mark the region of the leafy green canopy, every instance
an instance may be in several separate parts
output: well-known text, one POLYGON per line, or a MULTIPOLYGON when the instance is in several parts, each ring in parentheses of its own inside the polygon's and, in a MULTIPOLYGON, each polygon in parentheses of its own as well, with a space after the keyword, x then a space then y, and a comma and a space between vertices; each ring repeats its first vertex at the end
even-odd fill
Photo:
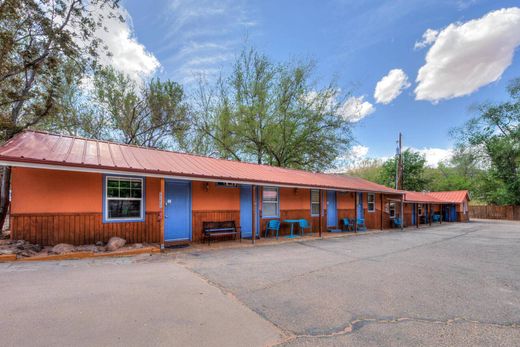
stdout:
POLYGON ((185 135, 189 126, 188 119, 188 108, 182 86, 172 81, 162 81, 156 79, 140 84, 124 74, 109 67, 97 68, 90 86, 80 85, 76 83, 62 85, 63 91, 59 109, 54 116, 49 118, 41 127, 57 132, 150 147, 159 148, 170 148, 181 145, 186 141, 185 135))
MULTIPOLYGON (((425 166, 426 160, 423 154, 407 149, 403 153, 403 172, 402 189, 414 191, 422 191, 427 189, 429 181, 425 175, 425 166)), ((383 163, 378 179, 378 182, 389 187, 395 187, 396 165, 396 158, 391 158, 383 163)))
POLYGON ((516 79, 510 82, 508 89, 511 100, 497 104, 489 103, 482 104, 478 108, 480 115, 470 120, 462 127, 453 132, 458 138, 458 147, 460 151, 464 152, 473 159, 474 165, 485 170, 485 174, 481 175, 476 196, 486 202, 500 204, 520 204, 520 79, 516 79))
POLYGON ((311 81, 314 65, 309 63, 276 64, 252 49, 245 50, 239 55, 229 76, 221 79, 213 86, 202 83, 199 88, 193 114, 194 134, 191 150, 197 152, 225 158, 262 163, 284 167, 321 171, 333 167, 335 159, 351 145, 351 122, 342 114, 341 105, 340 90, 332 84, 318 91, 311 81))

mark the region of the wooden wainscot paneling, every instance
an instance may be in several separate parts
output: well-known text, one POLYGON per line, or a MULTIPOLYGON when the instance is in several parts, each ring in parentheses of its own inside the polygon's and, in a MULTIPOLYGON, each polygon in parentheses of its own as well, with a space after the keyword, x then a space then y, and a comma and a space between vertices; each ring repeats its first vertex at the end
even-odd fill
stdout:
POLYGON ((215 210, 211 211, 192 211, 192 237, 193 241, 201 241, 203 232, 202 231, 203 226, 203 222, 208 221, 226 221, 231 220, 235 221, 235 226, 240 226, 240 210, 215 210))
POLYGON ((107 242, 111 236, 117 236, 123 238, 129 243, 159 243, 161 239, 160 227, 161 223, 160 212, 146 212, 145 222, 128 222, 106 223, 102 223, 102 215, 99 213, 47 213, 15 214, 11 215, 12 231, 11 239, 22 239, 32 243, 51 246, 60 243, 66 243, 76 245, 89 244, 93 244, 98 241, 107 242))

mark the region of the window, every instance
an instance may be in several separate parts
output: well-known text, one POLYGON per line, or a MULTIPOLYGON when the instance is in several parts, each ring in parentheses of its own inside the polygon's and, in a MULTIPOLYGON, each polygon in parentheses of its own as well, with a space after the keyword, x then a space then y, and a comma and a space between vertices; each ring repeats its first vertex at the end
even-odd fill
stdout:
POLYGON ((395 203, 390 203, 389 206, 389 212, 390 218, 394 218, 396 217, 395 213, 396 215, 395 207, 395 203))
POLYGON ((266 218, 279 217, 279 199, 278 188, 274 187, 264 187, 262 194, 262 217, 266 218))
POLYGON ((320 194, 319 190, 311 190, 311 216, 319 216, 320 212, 320 194))
POLYGON ((464 200, 463 203, 463 213, 466 214, 467 214, 468 210, 467 201, 464 200))
POLYGON ((144 195, 143 178, 133 178, 106 176, 104 184, 105 199, 104 208, 104 221, 140 221, 144 220, 144 204, 143 199, 144 195))
POLYGON ((418 211, 418 215, 420 216, 424 215, 423 214, 422 204, 418 204, 417 207, 418 211))
POLYGON ((376 208, 375 207, 375 194, 371 193, 369 193, 367 197, 367 200, 368 212, 375 212, 376 208))

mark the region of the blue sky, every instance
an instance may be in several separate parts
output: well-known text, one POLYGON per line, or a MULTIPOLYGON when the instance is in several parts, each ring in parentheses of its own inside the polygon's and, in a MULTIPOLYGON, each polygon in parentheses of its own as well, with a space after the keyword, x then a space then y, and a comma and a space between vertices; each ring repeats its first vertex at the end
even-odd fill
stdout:
POLYGON ((402 131, 406 146, 423 150, 433 164, 454 145, 448 133, 451 128, 462 124, 473 115, 469 108, 478 102, 504 100, 507 96, 505 88, 511 78, 520 77, 520 61, 517 50, 520 40, 519 1, 447 0, 398 1, 305 1, 301 0, 223 1, 191 1, 169 0, 150 1, 124 0, 122 6, 128 13, 128 34, 139 52, 127 51, 129 65, 136 63, 138 72, 176 80, 190 87, 200 72, 210 79, 228 68, 246 41, 275 60, 314 59, 317 64, 317 76, 323 83, 335 78, 342 90, 350 92, 364 112, 364 118, 355 124, 356 152, 358 156, 383 157, 393 155, 397 133, 402 131), (374 95, 376 84, 393 69, 401 70, 389 77, 379 99, 374 95), (432 38, 420 47, 423 34, 431 28, 432 38), (420 82, 416 79, 423 66, 424 70, 420 82), (431 55, 430 65, 426 61, 426 55, 431 55))

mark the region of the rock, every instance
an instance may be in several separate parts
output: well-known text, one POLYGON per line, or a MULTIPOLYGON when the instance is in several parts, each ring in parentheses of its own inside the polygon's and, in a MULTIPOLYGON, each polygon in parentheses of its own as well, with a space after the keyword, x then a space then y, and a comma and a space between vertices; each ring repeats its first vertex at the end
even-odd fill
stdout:
POLYGON ((144 247, 142 243, 137 243, 133 245, 133 248, 137 249, 141 248, 145 248, 144 247))
POLYGON ((104 246, 104 242, 100 241, 98 241, 94 244, 99 247, 100 247, 104 246))
POLYGON ((8 239, 3 239, 1 240, 0 241, 0 245, 7 245, 11 244, 12 241, 8 239))
POLYGON ((127 240, 117 237, 111 237, 108 242, 106 247, 108 251, 114 251, 120 248, 125 245, 126 241, 127 240))
POLYGON ((0 251, 0 255, 4 255, 15 254, 16 252, 14 250, 10 249, 1 249, 0 251))
POLYGON ((31 251, 33 251, 37 253, 41 251, 42 250, 42 246, 38 244, 33 245, 31 244, 30 244, 25 248, 31 251))
POLYGON ((62 243, 56 245, 52 248, 52 252, 58 254, 60 254, 72 252, 76 249, 75 248, 73 245, 62 243))
POLYGON ((76 250, 79 251, 93 252, 97 252, 98 250, 96 245, 83 245, 76 247, 76 250))

